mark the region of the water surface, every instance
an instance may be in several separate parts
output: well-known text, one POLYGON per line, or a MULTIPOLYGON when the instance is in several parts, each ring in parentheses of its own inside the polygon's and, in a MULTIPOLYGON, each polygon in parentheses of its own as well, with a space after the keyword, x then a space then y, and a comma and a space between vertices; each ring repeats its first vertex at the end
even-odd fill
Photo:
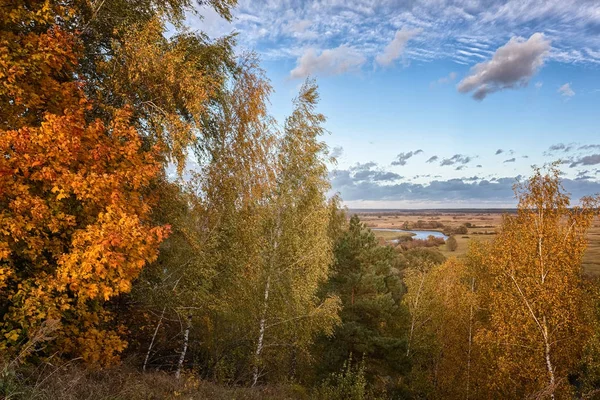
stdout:
POLYGON ((433 236, 436 238, 442 238, 447 241, 448 237, 441 232, 437 231, 417 230, 409 230, 389 228, 371 228, 371 230, 376 231, 385 231, 392 232, 407 233, 411 233, 413 239, 419 239, 426 240, 429 236, 433 236))

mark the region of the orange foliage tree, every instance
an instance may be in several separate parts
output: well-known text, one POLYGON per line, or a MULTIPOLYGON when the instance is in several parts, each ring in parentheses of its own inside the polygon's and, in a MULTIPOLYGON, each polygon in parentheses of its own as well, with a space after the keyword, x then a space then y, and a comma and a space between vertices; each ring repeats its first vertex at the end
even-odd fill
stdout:
MULTIPOLYGON (((18 353, 46 321, 60 321, 54 325, 55 347, 70 356, 83 358, 89 365, 104 365, 115 361, 126 343, 120 338, 120 328, 113 324, 104 303, 120 293, 127 292, 145 264, 156 259, 159 244, 168 232, 168 227, 156 227, 149 224, 149 214, 154 200, 147 188, 160 176, 162 167, 158 160, 158 149, 146 143, 130 124, 130 112, 127 108, 116 110, 110 123, 85 118, 93 104, 83 94, 84 83, 74 70, 78 57, 77 36, 56 27, 55 20, 69 18, 69 9, 52 2, 0 2, 3 10, 0 19, 0 202, 0 350, 18 353)), ((28 349, 37 349, 29 343, 28 349)))
POLYGON ((586 234, 598 212, 598 198, 582 198, 578 206, 571 206, 569 197, 560 184, 559 171, 554 164, 547 173, 537 168, 531 179, 516 187, 519 203, 517 216, 504 216, 501 230, 493 243, 480 258, 484 263, 486 274, 479 279, 478 289, 482 308, 488 312, 486 323, 475 339, 491 362, 492 379, 487 382, 489 391, 502 398, 572 398, 574 388, 568 380, 576 375, 587 342, 593 333, 593 300, 589 295, 583 275, 582 260, 588 243, 586 234))

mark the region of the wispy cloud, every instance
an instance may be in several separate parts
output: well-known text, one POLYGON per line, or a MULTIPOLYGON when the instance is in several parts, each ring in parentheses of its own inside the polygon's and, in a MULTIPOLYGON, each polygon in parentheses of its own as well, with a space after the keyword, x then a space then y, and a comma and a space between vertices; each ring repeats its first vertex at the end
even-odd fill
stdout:
POLYGON ((600 144, 589 144, 587 145, 582 145, 578 147, 578 150, 591 150, 600 149, 600 144))
POLYGON ((345 45, 336 48, 324 50, 319 54, 317 50, 313 48, 307 49, 302 56, 298 58, 296 67, 290 73, 290 78, 303 78, 312 75, 336 75, 351 71, 356 71, 366 62, 366 58, 355 50, 345 45))
POLYGON ((571 162, 570 167, 575 167, 581 165, 587 166, 600 164, 600 154, 594 154, 590 155, 581 157, 578 159, 571 162))
POLYGON ((560 88, 556 91, 559 93, 564 97, 571 97, 575 95, 575 93, 572 88, 571 89, 570 83, 566 83, 559 87, 560 88))
POLYGON ((382 66, 388 66, 390 65, 401 56, 406 46, 407 42, 423 30, 419 28, 415 29, 408 29, 404 27, 397 31, 393 39, 384 49, 382 53, 376 56, 375 61, 382 66))
POLYGON ((424 152, 420 148, 419 150, 406 152, 407 153, 402 153, 398 154, 396 158, 391 164, 391 165, 396 166, 402 166, 406 165, 407 161, 414 156, 424 152))
POLYGON ((200 18, 191 14, 188 20, 194 29, 203 29, 213 38, 237 30, 239 44, 242 49, 255 49, 266 59, 296 59, 308 49, 334 49, 346 43, 369 60, 378 60, 384 65, 390 65, 399 57, 427 62, 438 59, 449 59, 460 65, 474 65, 492 57, 495 49, 507 42, 506 31, 527 37, 537 32, 545 32, 553 47, 547 57, 558 62, 600 64, 600 2, 589 0, 444 0, 427 1, 357 0, 338 1, 316 0, 240 0, 234 11, 234 21, 229 23, 221 18, 209 7, 199 7, 200 18), (406 35, 414 32, 421 32, 408 39, 413 41, 406 47, 406 35))
POLYGON ((570 152, 576 148, 577 144, 575 143, 566 144, 562 143, 558 143, 553 145, 552 145, 548 148, 549 149, 542 154, 545 156, 555 156, 557 152, 569 153, 570 152))
POLYGON ((342 156, 344 150, 342 146, 335 146, 337 147, 333 147, 330 154, 332 158, 338 158, 342 156))
POLYGON ((453 157, 443 159, 440 164, 440 166, 449 166, 457 164, 461 164, 464 165, 469 163, 472 159, 470 156, 468 156, 460 154, 456 154, 452 156, 453 157))
POLYGON ((450 72, 448 75, 440 78, 436 81, 432 82, 431 85, 432 87, 436 85, 441 85, 449 83, 454 81, 457 77, 457 73, 455 72, 450 72))

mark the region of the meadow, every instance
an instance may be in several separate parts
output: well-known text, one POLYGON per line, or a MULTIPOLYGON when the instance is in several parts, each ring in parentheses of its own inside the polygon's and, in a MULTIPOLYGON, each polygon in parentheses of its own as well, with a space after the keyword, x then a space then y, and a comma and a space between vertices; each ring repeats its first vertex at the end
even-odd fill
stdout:
MULTIPOLYGON (((472 240, 487 241, 492 240, 501 224, 503 214, 514 213, 513 209, 501 210, 496 209, 491 210, 465 209, 463 210, 350 210, 350 214, 358 214, 362 221, 370 228, 387 228, 402 229, 406 223, 414 225, 418 221, 435 221, 443 224, 445 228, 456 228, 462 225, 467 225, 468 233, 454 235, 458 245, 457 249, 452 253, 444 244, 437 249, 447 257, 453 256, 460 257, 465 255, 472 240)), ((584 273, 596 276, 600 275, 600 221, 596 220, 588 233, 589 244, 583 262, 584 273)), ((374 231, 375 236, 385 242, 407 234, 385 231, 374 231)), ((443 230, 442 228, 432 230, 443 230)))

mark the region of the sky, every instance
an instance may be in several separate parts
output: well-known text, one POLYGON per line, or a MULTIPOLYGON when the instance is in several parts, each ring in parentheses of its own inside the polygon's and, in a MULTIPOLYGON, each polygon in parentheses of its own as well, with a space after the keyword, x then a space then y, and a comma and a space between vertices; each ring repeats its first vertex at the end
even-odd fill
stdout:
POLYGON ((429 208, 512 207, 516 205, 512 186, 532 174, 532 168, 560 159, 564 186, 575 199, 600 192, 600 1, 596 0, 284 0, 240 0, 231 22, 224 21, 211 9, 199 8, 197 15, 188 15, 188 25, 215 38, 237 31, 239 53, 250 50, 257 52, 275 91, 271 99, 271 112, 281 123, 292 110, 292 101, 306 77, 316 78, 321 98, 319 109, 327 118, 325 139, 338 162, 329 166, 333 193, 338 193, 349 208, 429 208))

